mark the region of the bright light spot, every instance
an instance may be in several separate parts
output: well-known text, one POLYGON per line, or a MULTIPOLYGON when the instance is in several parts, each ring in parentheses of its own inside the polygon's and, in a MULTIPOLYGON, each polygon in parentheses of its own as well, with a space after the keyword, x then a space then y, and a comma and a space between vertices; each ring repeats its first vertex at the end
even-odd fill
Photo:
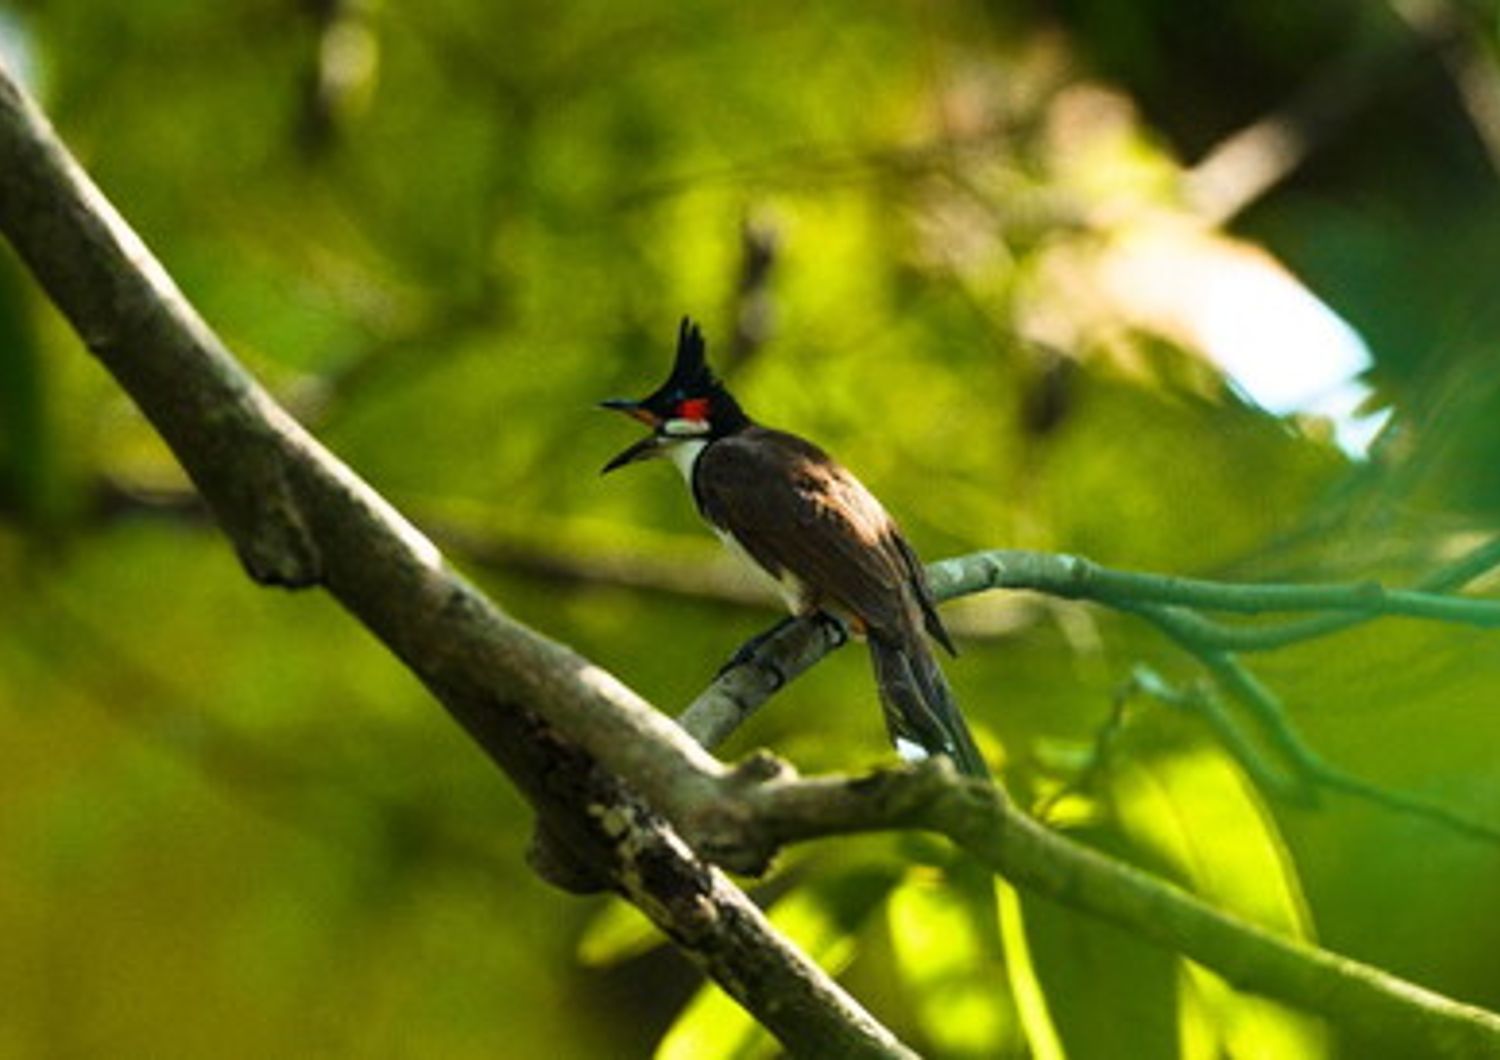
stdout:
POLYGON ((1307 413, 1329 419, 1338 445, 1352 456, 1363 456, 1387 417, 1384 412, 1372 416, 1359 411, 1372 391, 1358 378, 1372 363, 1371 353, 1357 331, 1286 273, 1246 263, 1247 267, 1220 268, 1205 286, 1205 296, 1196 313, 1199 337, 1206 351, 1252 400, 1276 414, 1307 413))
POLYGON ((1258 248, 1214 232, 1179 224, 1150 225, 1124 235, 1105 257, 1099 276, 1107 295, 1126 319, 1199 351, 1221 368, 1248 398, 1276 415, 1309 414, 1327 418, 1338 445, 1353 457, 1364 457, 1385 416, 1360 414, 1360 406, 1371 391, 1359 378, 1372 364, 1371 352, 1358 334, 1272 256, 1258 248))

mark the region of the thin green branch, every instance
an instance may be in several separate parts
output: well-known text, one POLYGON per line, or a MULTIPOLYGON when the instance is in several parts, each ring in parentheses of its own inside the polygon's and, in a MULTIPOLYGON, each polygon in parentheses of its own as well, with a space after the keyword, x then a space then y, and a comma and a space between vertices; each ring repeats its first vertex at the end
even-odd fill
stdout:
POLYGON ((1240 765, 1259 789, 1285 801, 1305 805, 1315 803, 1315 793, 1302 777, 1294 775, 1289 776, 1272 769, 1214 689, 1197 685, 1187 688, 1177 688, 1149 667, 1137 664, 1124 691, 1125 695, 1138 694, 1207 723, 1219 743, 1240 765))
POLYGON ((1447 593, 1456 591, 1500 566, 1500 536, 1486 540, 1449 563, 1439 567, 1418 581, 1416 588, 1428 593, 1447 593))
MULTIPOLYGON (((937 593, 942 598, 989 588, 1032 589, 1063 598, 1089 600, 1108 605, 1154 603, 1246 614, 1281 612, 1331 612, 1367 617, 1396 615, 1491 628, 1500 627, 1500 601, 1448 595, 1419 589, 1390 589, 1375 581, 1313 585, 1271 584, 1234 584, 1176 576, 1123 571, 1107 568, 1079 556, 997 549, 935 564, 929 570, 937 593)), ((1488 548, 1482 554, 1495 565, 1488 548)))
MULTIPOLYGON (((1472 838, 1500 842, 1500 829, 1412 794, 1389 790, 1329 764, 1301 739, 1279 698, 1232 653, 1236 650, 1264 650, 1336 632, 1382 616, 1397 615, 1488 627, 1500 623, 1500 601, 1447 595, 1500 565, 1500 538, 1489 539, 1423 579, 1415 589, 1390 590, 1374 582, 1317 586, 1228 584, 1197 579, 1113 570, 1076 556, 1016 550, 992 550, 940 561, 927 567, 934 593, 940 601, 997 588, 1037 590, 1062 598, 1090 600, 1148 620, 1201 663, 1219 687, 1250 714, 1271 748, 1289 764, 1285 774, 1268 765, 1221 700, 1208 694, 1180 702, 1205 720, 1224 747, 1268 793, 1305 806, 1316 801, 1316 789, 1335 791, 1435 823, 1472 838), (1249 614, 1267 610, 1326 610, 1331 612, 1276 626, 1230 626, 1203 617, 1194 606, 1249 614)), ((726 670, 678 717, 683 728, 710 748, 718 745, 786 683, 816 663, 833 646, 817 636, 815 623, 798 622, 767 639, 726 670)))
MULTIPOLYGON (((1386 614, 1411 614, 1440 621, 1467 622, 1483 626, 1500 624, 1500 601, 1446 595, 1500 565, 1500 538, 1489 540, 1427 577, 1413 590, 1385 590, 1376 583, 1322 587, 1236 585, 1170 576, 1117 571, 1076 556, 1016 550, 994 550, 945 559, 926 568, 935 595, 940 602, 993 589, 1028 589, 1063 598, 1091 600, 1132 614, 1157 605, 1175 605, 1168 620, 1174 636, 1203 650, 1234 651, 1265 650, 1329 634, 1386 614), (1217 609, 1248 613, 1264 609, 1330 609, 1334 612, 1279 626, 1235 627, 1211 621, 1185 607, 1217 605, 1217 609)), ((809 623, 799 623, 764 641, 736 665, 723 671, 682 714, 678 720, 707 746, 714 747, 786 683, 818 661, 833 644, 820 645, 809 623)))
POLYGON ((1285 712, 1276 696, 1230 654, 1194 639, 1195 628, 1188 619, 1190 614, 1178 608, 1139 603, 1125 609, 1148 620, 1185 651, 1199 660, 1220 687, 1248 710, 1266 737, 1277 750, 1301 770, 1305 759, 1305 749, 1298 736, 1287 722, 1285 712))
MULTIPOLYGON (((1191 629, 1191 635, 1197 643, 1233 652, 1256 652, 1273 650, 1330 635, 1375 620, 1388 612, 1353 613, 1335 612, 1273 625, 1231 625, 1217 622, 1194 613, 1183 612, 1177 617, 1182 629, 1191 629)), ((1453 593, 1476 579, 1500 566, 1500 537, 1486 541, 1419 580, 1414 590, 1424 595, 1453 593)), ((1470 603, 1489 603, 1469 598, 1463 598, 1470 603)), ((1443 594, 1442 599, 1455 599, 1443 594)))
MULTIPOLYGON (((1198 659, 1222 690, 1249 711, 1278 752, 1289 762, 1301 789, 1313 786, 1343 793, 1406 815, 1421 818, 1467 837, 1500 844, 1500 827, 1479 821, 1415 794, 1388 789, 1330 764, 1300 737, 1279 697, 1234 656, 1194 640, 1193 626, 1182 624, 1182 613, 1175 609, 1146 605, 1131 609, 1152 622, 1181 647, 1198 659)), ((1222 719, 1208 718, 1217 731, 1222 719)))
POLYGON ((1184 629, 1192 628, 1192 637, 1199 643, 1221 650, 1237 652, 1265 652, 1320 638, 1373 621, 1381 616, 1372 614, 1331 613, 1272 625, 1233 625, 1217 622, 1192 612, 1183 611, 1177 619, 1184 629))

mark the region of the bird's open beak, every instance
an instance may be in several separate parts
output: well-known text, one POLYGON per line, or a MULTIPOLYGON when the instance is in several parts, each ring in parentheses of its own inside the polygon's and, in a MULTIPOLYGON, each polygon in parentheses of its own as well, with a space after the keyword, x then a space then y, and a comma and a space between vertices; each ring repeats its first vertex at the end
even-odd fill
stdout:
MULTIPOLYGON (((662 439, 654 433, 633 444, 618 454, 601 469, 601 475, 623 466, 658 455, 662 446, 662 439)), ((621 412, 653 428, 659 425, 661 419, 636 401, 628 399, 610 399, 600 403, 599 407, 621 412)))

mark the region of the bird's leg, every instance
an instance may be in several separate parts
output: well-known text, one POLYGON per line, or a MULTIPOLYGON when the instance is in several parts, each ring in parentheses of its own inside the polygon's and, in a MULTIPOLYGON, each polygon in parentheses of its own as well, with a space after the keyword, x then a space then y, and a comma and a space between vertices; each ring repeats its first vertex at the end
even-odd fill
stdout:
POLYGON ((820 609, 810 613, 807 617, 817 624, 823 632, 830 650, 841 647, 849 641, 852 633, 863 632, 858 628, 851 630, 851 624, 833 613, 820 609))
MULTIPOLYGON (((781 632, 798 618, 794 615, 789 615, 771 627, 757 634, 741 645, 731 657, 717 671, 716 678, 738 667, 753 662, 758 651, 766 642, 781 632)), ((762 661, 758 664, 772 672, 777 689, 785 683, 785 676, 773 662, 762 661)))
MULTIPOLYGON (((828 650, 834 650, 847 642, 851 635, 851 623, 830 612, 820 609, 813 609, 803 613, 788 616, 744 643, 717 671, 715 679, 738 667, 753 664, 771 675, 774 690, 778 690, 786 684, 786 675, 773 658, 759 658, 762 647, 798 620, 805 619, 814 624, 823 635, 828 650)), ((862 632, 856 627, 852 633, 862 632)))

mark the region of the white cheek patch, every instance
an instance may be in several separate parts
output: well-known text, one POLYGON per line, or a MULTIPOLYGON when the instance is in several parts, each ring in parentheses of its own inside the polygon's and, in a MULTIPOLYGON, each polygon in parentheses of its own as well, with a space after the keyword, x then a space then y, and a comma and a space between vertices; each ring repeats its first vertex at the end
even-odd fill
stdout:
POLYGON ((673 418, 665 421, 661 427, 662 433, 675 437, 695 437, 709 434, 710 424, 705 420, 678 418, 673 418))

